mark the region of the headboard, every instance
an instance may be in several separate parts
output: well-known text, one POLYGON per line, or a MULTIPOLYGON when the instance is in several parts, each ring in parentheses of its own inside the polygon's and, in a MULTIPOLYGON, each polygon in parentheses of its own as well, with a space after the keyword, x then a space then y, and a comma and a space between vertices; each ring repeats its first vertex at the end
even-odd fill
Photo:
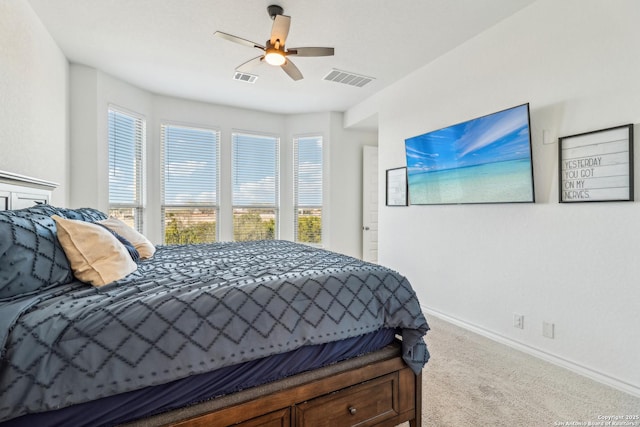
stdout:
POLYGON ((51 193, 59 184, 52 182, 4 171, 0 171, 0 210, 19 209, 32 206, 37 203, 50 203, 51 193))

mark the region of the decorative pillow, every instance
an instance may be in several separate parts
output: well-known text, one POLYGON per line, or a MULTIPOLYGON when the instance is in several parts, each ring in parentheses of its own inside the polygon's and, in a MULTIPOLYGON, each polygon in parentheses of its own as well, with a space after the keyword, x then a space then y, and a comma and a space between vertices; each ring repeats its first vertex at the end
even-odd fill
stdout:
POLYGON ((29 208, 10 211, 0 211, 0 301, 34 293, 46 289, 73 281, 73 276, 69 263, 61 246, 56 236, 56 226, 50 216, 59 213, 58 209, 48 205, 39 205, 29 208))
POLYGON ((142 259, 146 259, 150 258, 154 255, 156 248, 147 238, 124 222, 114 217, 107 218, 109 219, 99 221, 97 222, 112 230, 132 243, 139 253, 142 259))
POLYGON ((68 259, 74 274, 77 279, 97 287, 102 286, 123 278, 137 269, 137 265, 131 258, 124 246, 108 231, 98 225, 89 222, 66 219, 54 214, 52 218, 56 221, 58 239, 68 259))
POLYGON ((93 224, 97 225, 103 228, 113 235, 125 248, 129 254, 133 261, 137 263, 140 259, 140 254, 131 242, 125 238, 109 228, 99 222, 94 222, 93 224))

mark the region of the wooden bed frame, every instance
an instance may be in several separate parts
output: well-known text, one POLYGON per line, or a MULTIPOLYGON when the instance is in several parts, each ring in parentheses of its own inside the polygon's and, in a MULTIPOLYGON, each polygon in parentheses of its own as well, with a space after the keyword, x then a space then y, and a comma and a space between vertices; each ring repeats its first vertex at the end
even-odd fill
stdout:
POLYGON ((319 427, 368 426, 391 427, 408 421, 411 427, 421 427, 422 395, 422 374, 416 375, 410 370, 401 357, 401 345, 399 342, 375 352, 312 371, 191 406, 127 424, 127 427, 173 426, 180 427, 228 426, 235 425, 245 427, 319 427))

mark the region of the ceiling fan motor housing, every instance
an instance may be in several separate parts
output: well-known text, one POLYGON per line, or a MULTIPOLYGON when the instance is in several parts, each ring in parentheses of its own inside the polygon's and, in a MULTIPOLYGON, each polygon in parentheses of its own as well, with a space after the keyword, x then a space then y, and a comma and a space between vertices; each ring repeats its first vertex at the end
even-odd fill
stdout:
POLYGON ((277 5, 271 5, 267 7, 267 9, 268 13, 272 20, 275 19, 276 16, 284 14, 283 13, 283 9, 281 6, 277 5))

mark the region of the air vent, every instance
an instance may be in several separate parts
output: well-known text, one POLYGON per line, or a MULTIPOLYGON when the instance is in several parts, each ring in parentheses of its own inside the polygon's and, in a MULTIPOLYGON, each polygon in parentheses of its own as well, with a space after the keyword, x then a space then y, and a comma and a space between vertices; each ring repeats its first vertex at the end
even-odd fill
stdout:
POLYGON ((236 71, 233 78, 237 80, 249 83, 255 83, 258 77, 257 75, 254 75, 237 71, 236 71))
POLYGON ((345 71, 334 69, 332 69, 327 75, 323 77, 323 80, 332 81, 349 85, 359 87, 363 87, 374 79, 373 77, 369 77, 345 71))

